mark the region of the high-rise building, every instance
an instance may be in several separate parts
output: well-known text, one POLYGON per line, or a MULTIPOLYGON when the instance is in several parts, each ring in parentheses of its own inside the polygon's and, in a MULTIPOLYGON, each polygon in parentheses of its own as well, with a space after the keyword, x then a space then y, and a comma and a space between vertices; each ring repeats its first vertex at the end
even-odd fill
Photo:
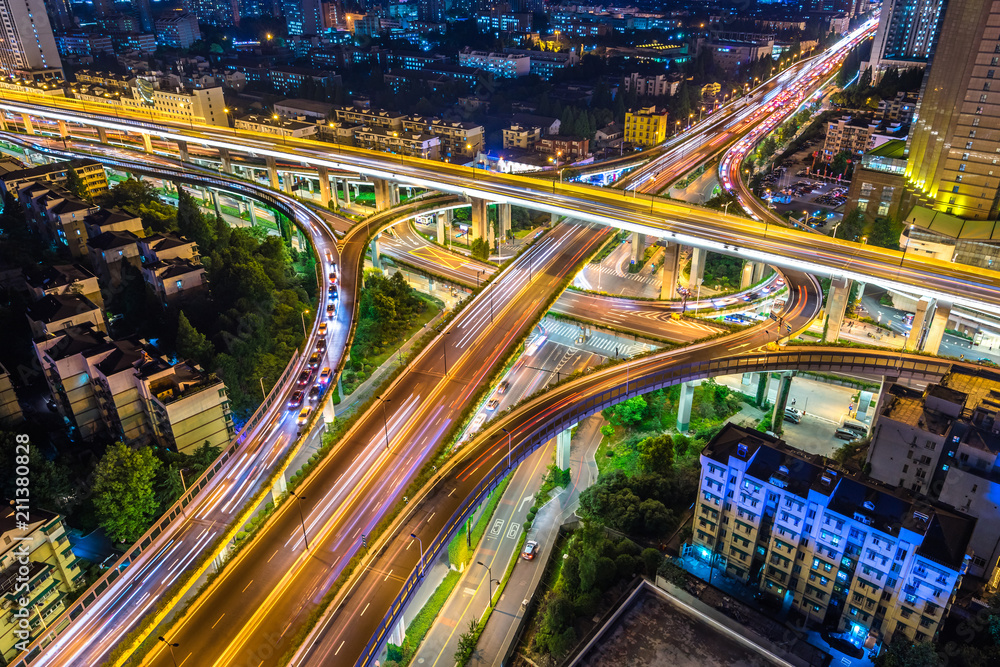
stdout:
POLYGON ((324 27, 324 10, 320 0, 295 0, 284 5, 288 31, 288 35, 316 35, 322 32, 324 27))
POLYGON ((74 29, 75 25, 69 0, 44 0, 44 2, 51 25, 54 30, 63 31, 74 29))
POLYGON ((700 494, 696 502, 692 543, 687 553, 783 602, 813 624, 835 626, 857 645, 871 647, 900 636, 917 643, 934 639, 970 563, 970 539, 976 525, 976 519, 903 490, 833 467, 829 460, 791 448, 773 436, 729 424, 702 450, 700 494))
POLYGON ((943 21, 908 142, 909 153, 906 174, 909 185, 917 191, 924 205, 947 214, 974 220, 996 219, 1000 210, 1000 89, 1000 81, 994 80, 1000 66, 1000 7, 989 0, 950 0, 943 21))
MULTIPOLYGON (((151 4, 150 0, 134 0, 133 4, 137 12, 143 33, 152 33, 154 30, 154 18, 152 12, 151 4)), ((53 3, 61 0, 49 0, 53 3)))
POLYGON ((52 29, 43 0, 0 0, 0 72, 10 74, 61 69, 61 63, 52 29))
POLYGON ((874 68, 875 75, 892 67, 923 67, 928 63, 938 37, 947 0, 886 0, 882 6, 879 23, 872 49, 870 65, 874 68))

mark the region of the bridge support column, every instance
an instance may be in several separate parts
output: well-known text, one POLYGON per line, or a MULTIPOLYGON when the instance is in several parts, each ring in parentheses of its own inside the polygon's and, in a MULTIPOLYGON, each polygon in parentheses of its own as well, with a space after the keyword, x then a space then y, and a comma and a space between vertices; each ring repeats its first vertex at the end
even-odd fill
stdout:
POLYGON ((25 134, 31 135, 35 135, 35 131, 30 116, 27 114, 22 114, 21 116, 24 126, 25 134))
POLYGON ((696 290, 700 282, 704 277, 704 270, 708 251, 697 247, 692 247, 691 260, 691 265, 688 282, 688 288, 692 290, 696 290))
POLYGON ((270 187, 275 190, 280 190, 280 183, 275 158, 271 157, 266 157, 266 165, 269 179, 270 187))
POLYGON ((62 120, 57 120, 59 134, 61 138, 65 140, 69 138, 69 134, 67 125, 66 121, 62 120))
POLYGON ((766 267, 766 264, 762 262, 756 262, 754 264, 752 280, 754 285, 763 279, 766 267))
POLYGON ((921 298, 917 304, 911 329, 905 343, 905 350, 910 351, 919 349, 928 312, 931 306, 931 300, 926 298, 921 298))
POLYGON ((398 184, 392 182, 388 182, 389 189, 389 193, 390 201, 392 206, 398 206, 400 203, 400 189, 398 184))
POLYGON ((377 235, 371 239, 370 245, 371 259, 373 268, 377 269, 381 269, 381 266, 379 256, 379 252, 380 250, 378 240, 378 235, 377 235))
POLYGON ((920 350, 933 354, 937 354, 951 313, 952 304, 945 302, 938 301, 932 317, 928 333, 920 350))
POLYGON ((372 179, 374 184, 375 200, 375 205, 376 211, 382 211, 392 207, 391 184, 383 179, 372 179))
POLYGON ((688 381, 680 384, 680 394, 678 406, 678 412, 676 428, 681 433, 686 433, 689 429, 694 390, 698 383, 697 381, 688 381))
POLYGON ((438 243, 443 245, 447 244, 447 238, 446 233, 449 221, 449 211, 441 211, 436 214, 436 221, 437 225, 436 230, 436 239, 438 243))
POLYGON ((256 208, 255 202, 251 199, 248 202, 248 207, 250 215, 251 221, 252 226, 257 226, 258 224, 256 208))
POLYGON ((223 173, 232 175, 234 172, 231 157, 228 148, 221 147, 218 149, 222 165, 222 169, 223 173))
POLYGON ((273 484, 271 490, 272 495, 275 499, 287 493, 287 484, 283 473, 278 475, 273 484))
POLYGON ((99 142, 103 144, 108 144, 108 139, 107 130, 102 127, 97 127, 96 130, 97 130, 98 138, 99 142))
POLYGON ((498 207, 499 233, 501 242, 507 240, 510 235, 511 229, 511 205, 508 203, 499 203, 498 207))
POLYGON ((634 264, 641 261, 642 259, 645 248, 645 235, 636 232, 632 232, 631 239, 631 263, 634 264))
POLYGON ((827 321, 824 342, 834 342, 838 340, 846 309, 851 285, 850 281, 844 278, 832 278, 826 306, 827 321))
POLYGON ((324 405, 323 411, 324 423, 328 425, 336 421, 336 409, 333 403, 333 396, 332 395, 328 398, 324 405))
MULTIPOLYGON (((189 162, 190 160, 188 146, 187 142, 183 141, 176 141, 179 153, 179 157, 182 162, 189 162)), ((106 143, 106 138, 102 138, 102 142, 106 143)), ((101 129, 99 127, 99 132, 101 129)))
POLYGON ((557 436, 556 449, 556 460, 555 465, 561 470, 568 470, 570 467, 570 456, 572 429, 574 425, 559 432, 557 436))
POLYGON ((217 216, 222 217, 222 211, 220 203, 219 194, 216 189, 209 190, 214 207, 215 212, 217 216))
POLYGON ((347 178, 343 178, 344 189, 345 205, 350 207, 351 203, 351 187, 349 182, 347 178))
POLYGON ((753 284, 752 279, 754 263, 750 261, 745 261, 743 267, 741 274, 740 289, 744 290, 748 288, 753 284))
POLYGON ((486 200, 475 198, 471 198, 471 213, 470 217, 471 223, 472 240, 481 239, 488 240, 488 217, 487 204, 486 200))
POLYGON ((772 416, 772 431, 776 433, 780 433, 782 428, 791 383, 795 373, 794 371, 784 371, 781 375, 778 385, 772 416))
POLYGON ((8 130, 7 121, 5 112, 0 112, 0 131, 7 132, 8 130))
POLYGON ((285 172, 282 179, 284 192, 288 194, 293 194, 293 187, 292 189, 294 179, 291 172, 285 172))
POLYGON ((318 178, 321 202, 323 206, 328 206, 331 199, 331 192, 329 174, 328 168, 324 167, 318 167, 318 178))
POLYGON ((661 300, 672 300, 676 298, 677 292, 679 255, 680 245, 667 241, 665 248, 663 262, 660 271, 661 284, 660 297, 661 300))
POLYGON ((153 151, 151 140, 149 134, 141 133, 143 144, 143 150, 148 153, 152 153, 153 151))

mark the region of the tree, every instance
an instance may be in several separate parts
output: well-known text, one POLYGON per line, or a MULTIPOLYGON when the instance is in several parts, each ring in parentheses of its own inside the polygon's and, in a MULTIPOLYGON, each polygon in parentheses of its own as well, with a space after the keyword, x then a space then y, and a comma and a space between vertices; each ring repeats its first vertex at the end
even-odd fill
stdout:
POLYGON ((663 557, 661 553, 656 548, 646 548, 641 552, 640 557, 643 563, 645 575, 654 579, 663 557))
POLYGON ((470 248, 473 258, 483 261, 487 261, 489 259, 490 251, 489 243, 483 238, 479 238, 472 241, 470 248))
POLYGON ((902 636, 896 635, 887 648, 878 655, 874 661, 875 667, 936 667, 942 664, 933 644, 929 643, 914 643, 902 636))
POLYGON ((628 426, 637 424, 642 420, 644 412, 647 406, 647 402, 643 396, 635 396, 621 403, 614 407, 614 414, 619 424, 623 426, 628 426))
POLYGON ((478 639, 478 626, 475 619, 470 619, 468 630, 459 637, 458 647, 454 655, 455 662, 459 665, 466 665, 473 655, 478 639))
POLYGON ((156 514, 159 505, 154 487, 154 482, 161 463, 148 447, 132 449, 119 441, 110 446, 96 467, 93 489, 93 501, 99 522, 113 542, 130 543, 138 539, 145 531, 156 514))
POLYGON ((859 241, 864 227, 864 213, 858 209, 855 209, 846 215, 836 229, 835 238, 851 241, 859 241))
POLYGON ((176 349, 180 356, 190 359, 203 366, 208 366, 215 354, 214 347, 204 334, 200 332, 192 325, 182 310, 178 317, 178 322, 176 338, 176 349))
POLYGON ((89 201, 91 197, 84 183, 74 168, 71 167, 67 169, 65 185, 66 189, 76 197, 89 201))
POLYGON ((639 443, 639 462, 642 470, 646 472, 655 472, 662 473, 667 472, 672 468, 674 460, 674 446, 672 438, 668 433, 657 437, 646 438, 639 443))
POLYGON ((898 250, 900 246, 900 239, 903 229, 903 223, 888 217, 882 216, 878 216, 875 220, 868 238, 868 244, 880 247, 898 250))
POLYGON ((178 191, 177 224, 178 230, 181 234, 197 243, 203 253, 214 247, 215 236, 213 227, 202 212, 198 203, 181 187, 178 191))

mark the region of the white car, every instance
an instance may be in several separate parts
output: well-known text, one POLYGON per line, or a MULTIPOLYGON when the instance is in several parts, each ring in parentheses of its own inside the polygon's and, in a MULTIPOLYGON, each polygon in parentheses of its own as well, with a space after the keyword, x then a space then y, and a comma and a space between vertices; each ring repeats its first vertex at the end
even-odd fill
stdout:
POLYGON ((480 412, 474 419, 469 428, 469 435, 476 433, 481 427, 485 421, 487 416, 485 412, 480 412))

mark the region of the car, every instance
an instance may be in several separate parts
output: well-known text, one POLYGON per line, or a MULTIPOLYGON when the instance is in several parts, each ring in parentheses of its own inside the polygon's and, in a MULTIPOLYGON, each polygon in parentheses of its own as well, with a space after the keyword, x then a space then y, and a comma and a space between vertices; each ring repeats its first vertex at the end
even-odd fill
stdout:
POLYGON ((329 280, 332 285, 336 285, 337 281, 337 277, 336 273, 331 271, 328 275, 329 276, 329 280))
POLYGON ((306 406, 301 409, 296 422, 300 425, 304 425, 308 421, 312 411, 312 406, 306 406))
POLYGON ((307 369, 300 372, 297 381, 298 386, 304 387, 308 384, 312 374, 310 370, 307 369))
POLYGON ((328 302, 337 302, 339 299, 339 290, 335 289, 331 289, 328 295, 328 302))
POLYGON ((303 390, 297 390, 292 393, 288 405, 289 409, 295 409, 301 406, 303 398, 303 390))
POLYGON ((336 303, 328 303, 326 308, 327 318, 332 319, 336 314, 336 303))
POLYGON ((800 423, 801 419, 801 413, 797 410, 793 408, 786 408, 784 412, 784 420, 793 423, 800 423))
POLYGON ((321 352, 325 352, 327 348, 327 343, 325 339, 322 338, 317 341, 316 349, 321 352))
POLYGON ((497 395, 502 395, 506 393, 509 388, 510 384, 509 380, 502 380, 498 386, 497 391, 497 395))
POLYGON ((489 401, 486 406, 486 411, 495 411, 499 405, 500 399, 494 398, 489 401))
POLYGON ((486 413, 481 411, 475 418, 469 428, 469 433, 471 434, 476 432, 482 426, 486 419, 486 413))
POLYGON ((328 325, 326 322, 322 322, 319 326, 318 331, 318 336, 321 338, 326 338, 328 330, 328 325))
POLYGON ((310 388, 308 394, 308 398, 310 402, 316 402, 319 398, 322 393, 322 389, 320 385, 315 385, 310 388))
POLYGON ((535 540, 531 540, 526 542, 522 551, 521 555, 523 559, 528 560, 533 560, 538 551, 538 544, 535 540))
POLYGON ((836 430, 835 435, 836 438, 844 440, 852 441, 860 438, 857 432, 853 431, 853 430, 841 427, 836 430))
POLYGON ((324 367, 321 372, 318 379, 319 383, 324 385, 328 383, 332 376, 332 371, 330 367, 324 367))
POLYGON ((319 352, 314 352, 310 357, 307 364, 310 369, 314 369, 318 367, 320 363, 320 358, 321 356, 319 352))

